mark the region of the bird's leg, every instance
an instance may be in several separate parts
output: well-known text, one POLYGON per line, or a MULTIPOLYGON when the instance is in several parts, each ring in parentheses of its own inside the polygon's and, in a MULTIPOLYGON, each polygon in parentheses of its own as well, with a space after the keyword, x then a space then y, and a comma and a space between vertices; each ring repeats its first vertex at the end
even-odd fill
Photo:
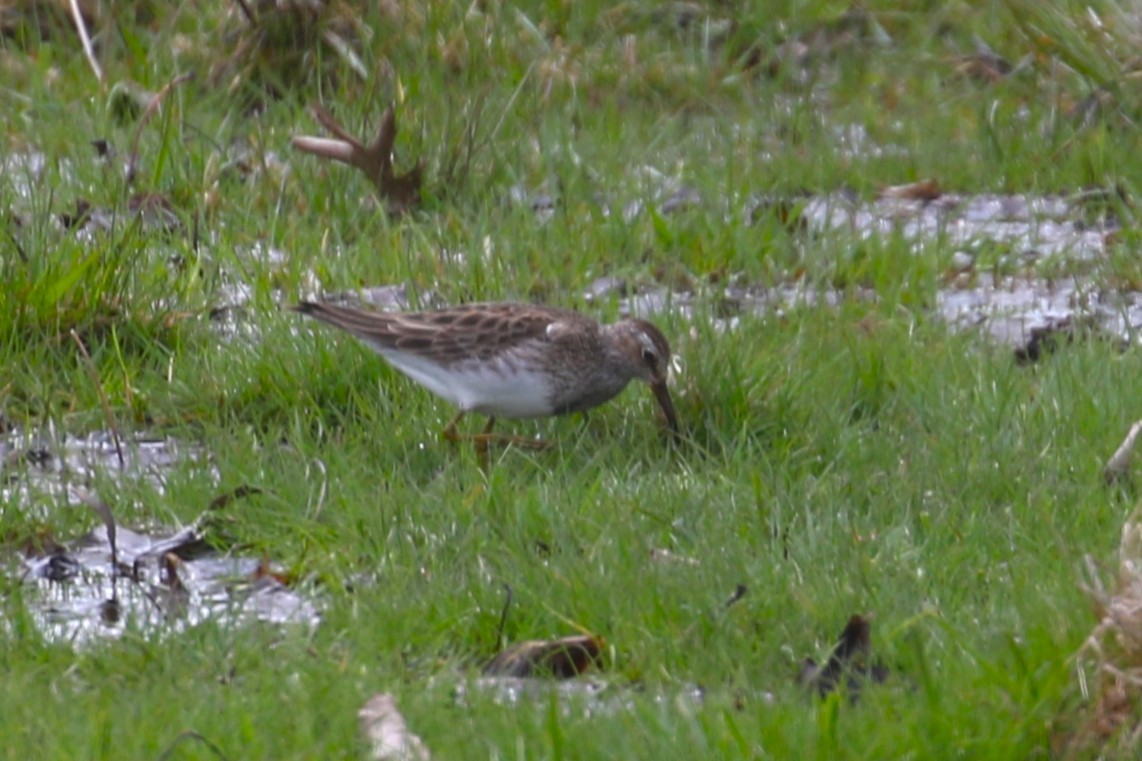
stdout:
POLYGON ((513 445, 537 451, 545 450, 551 447, 552 443, 545 440, 528 438, 520 436, 505 434, 487 433, 489 434, 477 434, 472 437, 478 443, 482 442, 485 446, 491 443, 498 443, 506 445, 513 445))
POLYGON ((552 443, 542 440, 529 438, 508 434, 493 433, 492 429, 496 418, 491 417, 481 433, 467 436, 479 446, 486 447, 493 443, 517 446, 538 451, 544 450, 550 447, 552 443))
POLYGON ((486 456, 488 446, 493 443, 510 444, 535 450, 542 450, 551 446, 550 442, 507 434, 492 433, 496 418, 491 416, 480 434, 467 434, 456 431, 456 425, 463 417, 466 412, 462 411, 455 415, 442 431, 443 438, 454 443, 462 441, 471 441, 476 445, 478 455, 486 456))
POLYGON ((490 415, 481 434, 474 438, 474 445, 477 457, 481 468, 485 474, 490 473, 490 459, 488 438, 491 434, 492 429, 495 423, 495 418, 490 415))
POLYGON ((456 426, 466 413, 464 410, 460 410, 448 423, 442 431, 442 437, 446 440, 454 444, 462 440, 464 436, 456 431, 456 426))

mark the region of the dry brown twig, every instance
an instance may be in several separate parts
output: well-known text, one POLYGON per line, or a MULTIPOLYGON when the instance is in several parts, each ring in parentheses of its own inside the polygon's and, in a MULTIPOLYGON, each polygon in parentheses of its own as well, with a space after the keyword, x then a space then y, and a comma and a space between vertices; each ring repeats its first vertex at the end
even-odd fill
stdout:
POLYGON ((1133 424, 1123 442, 1107 462, 1103 472, 1105 480, 1110 483, 1126 480, 1129 475, 1132 455, 1139 436, 1142 432, 1142 421, 1138 421, 1133 424))
POLYGON ((102 69, 95 55, 91 39, 86 26, 80 6, 79 0, 70 0, 69 7, 85 54, 97 80, 102 84, 104 79, 102 69))
POLYGON ((87 368, 97 392, 107 425, 111 434, 120 469, 125 469, 125 461, 120 438, 113 413, 99 374, 83 341, 75 330, 70 329, 70 336, 74 341, 87 368))
POLYGON ((367 145, 350 135, 331 113, 318 103, 310 106, 314 117, 334 138, 295 136, 292 140, 293 147, 300 151, 354 166, 366 174, 386 203, 390 214, 401 214, 419 203, 424 161, 420 159, 415 167, 404 175, 397 175, 393 170, 392 152, 396 136, 395 106, 390 105, 383 117, 375 137, 367 145))

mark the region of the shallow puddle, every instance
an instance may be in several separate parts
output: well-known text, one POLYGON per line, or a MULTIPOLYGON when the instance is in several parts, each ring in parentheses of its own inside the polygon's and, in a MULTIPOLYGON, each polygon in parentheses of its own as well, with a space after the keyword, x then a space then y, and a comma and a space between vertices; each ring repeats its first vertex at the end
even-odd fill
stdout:
POLYGON ((32 536, 8 536, 0 547, 0 572, 21 583, 21 602, 30 621, 46 639, 79 645, 133 631, 159 635, 214 619, 231 626, 258 622, 315 627, 321 619, 314 591, 295 588, 265 559, 220 551, 208 541, 211 519, 231 501, 255 493, 245 488, 216 499, 195 524, 175 530, 134 530, 118 524, 111 508, 87 491, 87 484, 96 478, 146 480, 160 495, 172 467, 195 459, 212 469, 199 448, 170 439, 135 437, 125 441, 104 432, 82 438, 66 437, 54 444, 47 435, 31 437, 14 433, 0 440, 3 466, 0 490, 6 509, 18 510, 29 522, 52 526, 58 510, 91 510, 103 524, 75 538, 56 536, 51 530, 32 536))
POLYGON ((120 478, 142 479, 161 492, 167 471, 179 463, 202 458, 202 453, 198 448, 167 437, 138 434, 126 437, 99 430, 83 436, 61 433, 50 427, 34 432, 12 431, 0 437, 0 497, 7 501, 17 498, 17 493, 40 489, 49 494, 63 494, 69 484, 88 483, 97 476, 120 478))
POLYGON ((76 539, 37 548, 22 547, 5 571, 23 582, 23 601, 32 622, 46 639, 80 644, 133 631, 159 635, 214 619, 228 625, 245 625, 257 622, 315 627, 321 619, 313 590, 300 591, 282 580, 277 569, 260 559, 216 552, 202 538, 203 533, 196 525, 168 534, 144 534, 116 526, 114 552, 107 527, 102 526, 76 539))
MULTIPOLYGON (((937 292, 935 312, 956 329, 978 330, 1003 343, 1022 348, 1047 332, 1079 328, 1127 343, 1134 342, 1142 323, 1142 292, 1126 289, 1109 290, 1087 274, 1107 258, 1120 222, 1114 213, 1117 190, 1079 191, 1069 196, 969 195, 943 193, 934 181, 884 189, 878 198, 866 201, 846 192, 785 198, 753 197, 747 201, 742 217, 753 225, 768 214, 803 234, 850 234, 858 240, 889 236, 906 240, 917 253, 933 245, 952 252, 944 285, 937 292), (980 255, 998 259, 977 265, 980 255), (1072 274, 1059 277, 1059 268, 1072 274)), ((793 281, 775 285, 734 283, 720 293, 719 328, 734 329, 738 314, 769 314, 795 308, 835 305, 848 298, 876 300, 875 291, 839 291, 793 281)), ((605 276, 588 285, 583 295, 589 302, 617 296, 623 314, 644 315, 673 311, 689 317, 699 295, 657 286, 630 293, 625 280, 605 276)), ((679 194, 677 182, 664 179, 663 189, 626 206, 636 216, 659 200, 679 194)), ((690 204, 660 203, 656 212, 666 216, 702 204, 698 197, 689 194, 690 204)))

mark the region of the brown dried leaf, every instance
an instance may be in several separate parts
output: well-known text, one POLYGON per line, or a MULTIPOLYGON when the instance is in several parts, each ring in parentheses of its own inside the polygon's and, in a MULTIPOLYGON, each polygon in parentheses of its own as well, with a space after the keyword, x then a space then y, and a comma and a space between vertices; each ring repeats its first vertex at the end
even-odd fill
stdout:
POLYGON ((936 180, 928 179, 912 183, 894 186, 889 186, 882 188, 879 194, 879 198, 889 198, 901 200, 915 200, 925 202, 931 202, 941 197, 943 193, 936 180))
POLYGON ((587 635, 576 635, 553 640, 531 640, 512 645, 501 652, 484 667, 483 673, 488 676, 530 677, 551 676, 561 679, 573 678, 590 668, 592 664, 598 665, 605 642, 601 639, 587 635))
POLYGON ((823 697, 834 691, 843 683, 854 698, 863 683, 870 679, 877 683, 885 682, 889 671, 885 666, 868 663, 871 649, 871 618, 858 615, 852 615, 838 638, 838 642, 825 665, 820 667, 813 659, 805 659, 799 677, 799 682, 814 689, 823 697))
POLYGON ((1013 68, 1011 63, 999 56, 976 53, 955 58, 954 69, 958 76, 977 80, 992 84, 999 82, 1010 74, 1013 68))
POLYGON ((977 79, 989 83, 995 83, 1009 76, 1017 68, 991 48, 984 40, 977 38, 975 42, 975 49, 973 53, 956 57, 955 62, 955 71, 959 76, 977 79))

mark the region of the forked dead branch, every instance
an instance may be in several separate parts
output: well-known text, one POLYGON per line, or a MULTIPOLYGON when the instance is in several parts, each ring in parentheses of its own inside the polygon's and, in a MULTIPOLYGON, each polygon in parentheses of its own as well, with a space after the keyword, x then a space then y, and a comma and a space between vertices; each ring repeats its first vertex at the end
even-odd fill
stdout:
POLYGON ((394 170, 392 154, 397 132, 395 106, 390 105, 383 116, 375 137, 367 144, 352 136, 331 113, 319 104, 312 104, 311 109, 314 118, 335 137, 295 136, 291 144, 300 151, 353 166, 365 173, 386 203, 389 214, 400 215, 419 204, 424 162, 420 159, 413 169, 399 176, 394 170))

